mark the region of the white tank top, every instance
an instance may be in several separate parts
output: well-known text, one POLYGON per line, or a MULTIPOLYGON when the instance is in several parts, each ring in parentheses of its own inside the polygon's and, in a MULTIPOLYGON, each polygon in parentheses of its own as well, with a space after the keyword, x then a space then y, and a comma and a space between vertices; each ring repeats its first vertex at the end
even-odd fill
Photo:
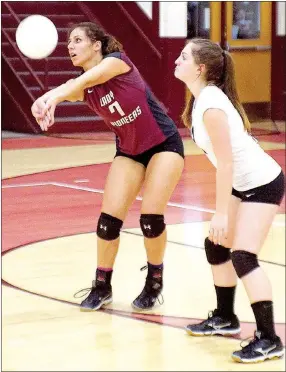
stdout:
POLYGON ((264 185, 274 180, 281 172, 281 168, 275 160, 271 157, 261 148, 256 140, 244 130, 243 122, 239 114, 223 91, 215 86, 206 86, 201 92, 195 102, 192 114, 192 125, 191 134, 193 139, 196 143, 205 153, 214 166, 217 167, 217 160, 214 153, 210 139, 203 121, 204 112, 210 108, 223 110, 227 116, 229 126, 233 160, 233 187, 239 191, 246 191, 250 189, 264 185))

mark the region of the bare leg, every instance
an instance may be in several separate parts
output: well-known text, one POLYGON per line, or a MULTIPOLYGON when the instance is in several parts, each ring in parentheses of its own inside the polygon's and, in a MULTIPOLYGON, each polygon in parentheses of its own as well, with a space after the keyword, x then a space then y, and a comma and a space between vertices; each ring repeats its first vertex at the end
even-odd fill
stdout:
POLYGON ((247 293, 256 321, 257 331, 253 340, 247 347, 243 347, 242 350, 236 351, 232 354, 232 358, 237 361, 242 362, 264 361, 265 360, 283 356, 284 352, 280 338, 276 334, 275 329, 273 303, 272 298, 272 290, 270 282, 266 274, 259 265, 257 268, 257 255, 260 251, 266 238, 278 208, 276 205, 260 203, 241 203, 237 217, 236 233, 234 238, 233 247, 233 259, 238 274, 241 278, 247 293), (248 272, 243 273, 246 267, 248 272))
MULTIPOLYGON (((237 276, 235 271, 231 259, 225 263, 218 265, 213 265, 211 266, 214 282, 215 285, 221 287, 231 287, 236 286, 237 282, 237 276)), ((236 218, 239 206, 241 201, 238 197, 232 196, 230 201, 228 214, 229 224, 228 232, 228 236, 222 244, 227 249, 231 249, 232 247, 235 230, 236 218)))
POLYGON ((182 172, 184 164, 183 158, 178 154, 171 152, 162 152, 153 156, 148 166, 146 173, 146 182, 141 212, 141 218, 149 224, 153 231, 157 230, 154 237, 148 237, 149 233, 142 228, 145 235, 144 241, 146 250, 148 265, 148 272, 144 288, 138 297, 133 301, 132 306, 138 310, 145 310, 152 309, 156 301, 159 297, 163 288, 163 260, 166 247, 167 236, 165 226, 163 221, 165 209, 173 191, 178 182, 182 172))
MULTIPOLYGON (((149 164, 146 172, 144 196, 143 199, 141 213, 144 214, 155 214, 164 215, 165 210, 168 202, 181 176, 184 165, 184 159, 179 155, 172 152, 162 152, 153 156, 149 164)), ((151 239, 145 237, 144 240, 148 262, 155 265, 161 264, 163 260, 166 246, 167 236, 166 230, 159 236, 151 239)))
MULTIPOLYGON (((143 183, 145 174, 145 168, 139 163, 125 157, 116 157, 113 162, 109 171, 105 187, 102 208, 102 212, 106 213, 123 221, 124 220, 130 206, 136 197, 143 183)), ((111 268, 113 267, 118 250, 120 238, 110 241, 104 240, 98 237, 97 240, 97 266, 104 268, 111 268)))
POLYGON ((97 232, 102 236, 97 238, 97 267, 95 281, 87 298, 81 302, 81 308, 84 310, 97 310, 104 305, 109 304, 112 300, 112 289, 111 282, 113 267, 118 250, 119 244, 119 237, 111 240, 108 239, 118 236, 129 207, 134 200, 144 180, 145 170, 144 166, 126 157, 116 157, 113 162, 109 171, 105 187, 101 218, 98 224, 99 231, 97 232), (105 237, 103 231, 107 231, 109 235, 105 237))
MULTIPOLYGON (((237 281, 237 276, 231 260, 221 264, 211 266, 217 301, 216 310, 210 313, 209 318, 197 324, 191 324, 186 327, 187 334, 195 336, 219 334, 224 335, 229 335, 238 334, 240 331, 240 327, 238 319, 234 313, 234 307, 235 293, 237 281), (231 323, 229 325, 225 326, 223 325, 228 323, 231 323)), ((221 247, 226 247, 217 249, 224 249, 230 250, 232 246, 235 231, 236 217, 241 200, 235 196, 231 196, 228 213, 228 237, 221 243, 221 247)), ((214 245, 211 249, 216 249, 214 245)))
MULTIPOLYGON (((262 247, 278 209, 278 206, 269 204, 255 203, 241 203, 238 213, 236 231, 233 244, 233 250, 242 250, 257 254, 259 253, 262 247)), ((259 301, 272 299, 272 291, 269 279, 260 266, 248 274, 241 278, 244 285, 250 301, 252 303, 259 301)))

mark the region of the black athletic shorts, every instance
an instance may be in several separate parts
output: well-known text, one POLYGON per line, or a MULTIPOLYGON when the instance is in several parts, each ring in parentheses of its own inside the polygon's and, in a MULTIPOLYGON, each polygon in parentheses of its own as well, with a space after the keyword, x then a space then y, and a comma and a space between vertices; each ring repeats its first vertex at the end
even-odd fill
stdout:
POLYGON ((123 156, 131 159, 142 164, 146 167, 147 167, 153 155, 154 155, 161 152, 173 152, 177 153, 184 158, 184 148, 182 139, 179 133, 177 132, 168 138, 162 143, 153 147, 150 149, 140 154, 136 155, 132 155, 126 154, 120 151, 120 149, 117 149, 115 156, 115 157, 119 156, 123 156))
POLYGON ((284 195, 285 189, 285 184, 284 175, 282 171, 274 180, 267 184, 242 192, 238 191, 233 188, 231 194, 241 199, 242 202, 251 202, 260 203, 273 204, 280 205, 282 201, 284 195))

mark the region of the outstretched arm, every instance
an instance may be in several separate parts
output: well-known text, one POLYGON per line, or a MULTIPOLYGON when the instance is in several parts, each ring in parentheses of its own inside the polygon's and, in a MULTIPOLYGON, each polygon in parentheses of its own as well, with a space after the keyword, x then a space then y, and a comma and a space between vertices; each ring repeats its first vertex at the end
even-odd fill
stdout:
POLYGON ((216 180, 216 212, 212 219, 210 229, 210 234, 209 238, 216 244, 220 244, 227 236, 228 230, 228 208, 231 196, 233 176, 233 163, 231 141, 228 120, 225 112, 219 109, 208 109, 204 114, 203 120, 211 141, 214 153, 217 161, 216 180))
POLYGON ((47 117, 48 110, 50 114, 50 119, 45 119, 47 125, 43 125, 43 130, 45 130, 54 123, 54 113, 56 105, 64 101, 82 101, 84 96, 84 89, 101 84, 111 79, 116 76, 129 71, 130 67, 123 61, 117 58, 109 57, 102 60, 99 65, 95 66, 78 77, 76 79, 70 80, 66 83, 48 92, 41 97, 36 109, 32 107, 32 112, 36 119, 41 120, 47 117))
POLYGON ((116 76, 121 74, 130 70, 130 67, 123 61, 117 58, 110 57, 101 61, 99 65, 95 66, 81 75, 77 78, 72 80, 67 86, 65 84, 52 94, 53 99, 58 103, 66 100, 71 97, 81 97, 83 100, 83 94, 85 89, 97 85, 102 84, 116 76))
MULTIPOLYGON (((38 98, 33 104, 31 108, 32 115, 33 115, 43 131, 47 130, 49 126, 53 124, 52 116, 54 115, 54 112, 49 111, 51 110, 46 110, 46 104, 48 100, 63 89, 63 86, 69 86, 69 84, 74 80, 72 79, 71 79, 64 84, 47 92, 43 95, 38 98)), ((68 96, 66 100, 69 101, 80 101, 82 100, 80 96, 76 97, 77 96, 68 96)))

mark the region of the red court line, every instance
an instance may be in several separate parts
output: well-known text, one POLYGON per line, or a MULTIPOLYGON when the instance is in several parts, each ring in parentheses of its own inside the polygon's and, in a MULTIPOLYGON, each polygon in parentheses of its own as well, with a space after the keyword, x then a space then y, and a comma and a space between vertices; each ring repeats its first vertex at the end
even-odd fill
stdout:
MULTIPOLYGON (((134 318, 138 320, 148 321, 154 323, 158 323, 164 325, 172 326, 178 328, 183 328, 189 324, 194 324, 202 320, 201 319, 195 318, 190 318, 173 316, 161 315, 148 314, 123 311, 106 309, 105 311, 110 313, 114 315, 120 315, 128 318, 129 317, 134 318)), ((241 322, 241 332, 238 336, 233 336, 230 338, 241 339, 245 339, 253 335, 256 328, 255 323, 251 322, 241 322)), ((286 339, 285 330, 285 323, 276 323, 275 327, 277 334, 281 339, 284 346, 285 344, 285 337, 286 339)))

